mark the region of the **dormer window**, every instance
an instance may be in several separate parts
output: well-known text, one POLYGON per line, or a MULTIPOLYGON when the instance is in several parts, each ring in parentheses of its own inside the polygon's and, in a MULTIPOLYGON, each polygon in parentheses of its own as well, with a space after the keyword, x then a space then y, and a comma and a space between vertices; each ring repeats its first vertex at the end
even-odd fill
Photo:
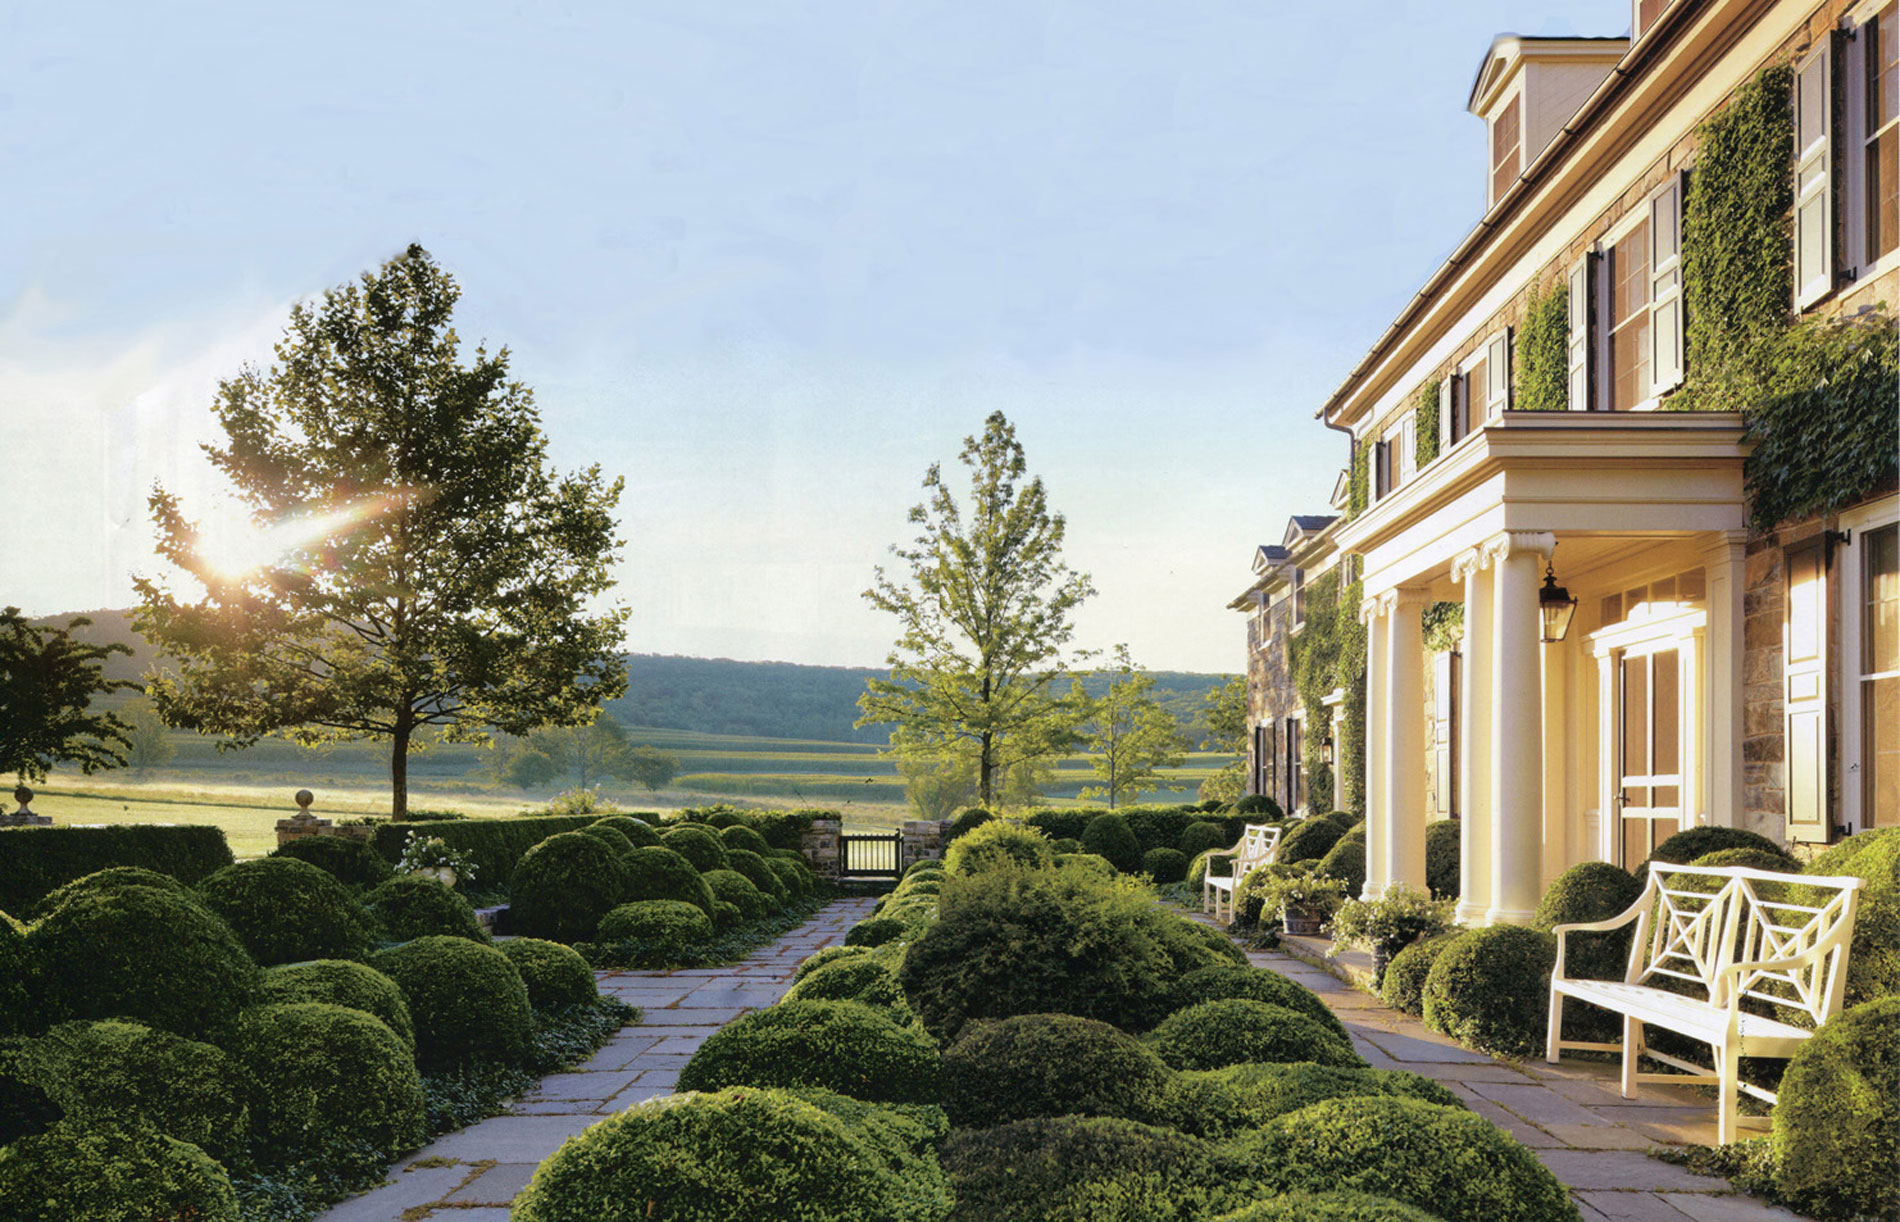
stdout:
POLYGON ((1522 147, 1521 96, 1514 96, 1491 121, 1491 199, 1493 203, 1505 194, 1522 172, 1522 147))

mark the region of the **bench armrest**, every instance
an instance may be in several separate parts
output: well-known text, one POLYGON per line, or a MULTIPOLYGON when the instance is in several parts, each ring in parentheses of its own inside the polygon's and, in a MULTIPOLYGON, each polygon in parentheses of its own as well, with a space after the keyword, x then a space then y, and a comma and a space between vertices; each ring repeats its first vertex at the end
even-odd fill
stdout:
POLYGON ((1552 973, 1553 980, 1569 979, 1564 973, 1567 946, 1566 935, 1571 932, 1602 932, 1620 928, 1630 923, 1645 913, 1654 901, 1652 894, 1653 885, 1646 886, 1635 902, 1618 915, 1601 921, 1564 923, 1554 926, 1552 930, 1556 940, 1556 958, 1552 973))
POLYGON ((1207 868, 1203 875, 1213 876, 1213 866, 1218 862, 1225 862, 1227 866, 1227 872, 1219 877, 1232 877, 1232 869, 1233 861, 1239 851, 1239 845, 1228 849, 1211 852, 1208 857, 1207 868))

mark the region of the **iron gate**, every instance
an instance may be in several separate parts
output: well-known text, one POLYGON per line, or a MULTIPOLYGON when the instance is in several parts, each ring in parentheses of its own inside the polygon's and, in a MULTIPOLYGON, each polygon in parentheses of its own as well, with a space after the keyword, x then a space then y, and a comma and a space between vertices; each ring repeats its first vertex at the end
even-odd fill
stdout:
POLYGON ((897 879, 901 874, 900 865, 901 834, 848 834, 841 836, 842 873, 845 877, 897 879))

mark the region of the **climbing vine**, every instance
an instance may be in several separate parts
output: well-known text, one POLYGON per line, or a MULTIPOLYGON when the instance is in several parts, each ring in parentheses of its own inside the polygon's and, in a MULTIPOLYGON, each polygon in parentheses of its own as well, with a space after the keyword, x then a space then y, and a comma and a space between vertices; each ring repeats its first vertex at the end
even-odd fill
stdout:
POLYGON ((1441 383, 1434 379, 1421 388, 1418 394, 1414 411, 1417 465, 1422 468, 1435 459, 1439 451, 1441 419, 1441 383))
POLYGON ((1367 440, 1357 444, 1353 450, 1349 478, 1347 518, 1350 522, 1366 509, 1369 499, 1370 452, 1374 442, 1367 440))
MULTIPOLYGON (((1363 586, 1358 581, 1342 584, 1340 568, 1335 568, 1306 585, 1306 615, 1299 633, 1291 639, 1289 652, 1292 674, 1305 711, 1308 727, 1327 726, 1330 715, 1323 702, 1335 689, 1344 688, 1335 753, 1336 767, 1341 769, 1340 807, 1357 814, 1364 814, 1366 629, 1357 616, 1363 586)), ((1310 793, 1317 795, 1333 790, 1333 773, 1322 757, 1323 733, 1306 735, 1302 762, 1310 793)))
POLYGON ((1456 601, 1441 601, 1430 604, 1423 610, 1421 619, 1424 648, 1428 654, 1454 649, 1462 639, 1464 623, 1464 603, 1456 601))
POLYGON ((1566 285, 1558 279, 1531 291, 1524 321, 1517 331, 1514 408, 1527 411, 1562 411, 1568 408, 1568 297, 1566 285))

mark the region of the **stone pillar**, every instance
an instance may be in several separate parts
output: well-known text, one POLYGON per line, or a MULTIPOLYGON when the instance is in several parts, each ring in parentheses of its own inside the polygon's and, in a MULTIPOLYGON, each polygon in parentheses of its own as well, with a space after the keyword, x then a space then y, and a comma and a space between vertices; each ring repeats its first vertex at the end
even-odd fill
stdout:
POLYGON ((276 821, 277 842, 280 847, 294 840, 309 836, 328 834, 332 829, 331 822, 313 815, 310 809, 315 797, 308 789, 300 789, 293 797, 299 808, 298 814, 288 819, 276 821))
POLYGON ((12 827, 52 826, 53 822, 51 817, 37 814, 30 809, 30 803, 35 795, 31 788, 22 783, 13 792, 14 799, 18 804, 18 809, 9 815, 0 810, 0 826, 12 827))
POLYGON ((1364 751, 1367 775, 1365 790, 1367 817, 1366 880, 1360 897, 1367 900, 1380 899, 1391 879, 1391 846, 1385 778, 1386 744, 1390 729, 1387 698, 1389 659, 1385 619, 1378 599, 1368 599, 1361 605, 1361 618, 1367 628, 1367 700, 1364 751))
POLYGON ((1389 884, 1401 883, 1417 891, 1426 890, 1425 849, 1427 775, 1424 712, 1424 655, 1421 618, 1426 599, 1422 591, 1400 590, 1384 620, 1387 640, 1386 761, 1383 769, 1388 833, 1385 866, 1389 884))
POLYGON ((837 880, 842 874, 842 825, 840 819, 816 818, 809 829, 801 837, 800 850, 810 868, 821 877, 837 880))
POLYGON ((1544 562, 1555 542, 1552 535, 1540 532, 1508 532, 1488 545, 1493 556, 1494 586, 1492 626, 1496 642, 1491 675, 1492 861, 1492 895, 1486 923, 1528 923, 1541 899, 1543 818, 1543 718, 1540 656, 1542 627, 1537 595, 1544 562))
POLYGON ((907 821, 902 824, 899 863, 900 873, 907 870, 917 862, 941 857, 945 824, 939 821, 922 820, 918 821, 907 821))
POLYGON ((1707 747, 1705 804, 1709 824, 1726 827, 1745 827, 1744 725, 1744 593, 1746 585, 1746 533, 1738 531, 1716 533, 1704 549, 1707 609, 1707 747))
POLYGON ((1464 634, 1459 696, 1461 714, 1459 774, 1461 789, 1458 799, 1461 822, 1460 866, 1461 892, 1455 915, 1460 924, 1481 925, 1491 904, 1490 854, 1492 834, 1490 768, 1491 662, 1495 645, 1492 628, 1493 578, 1484 549, 1474 548, 1459 556, 1453 563, 1452 576, 1464 585, 1464 634))

